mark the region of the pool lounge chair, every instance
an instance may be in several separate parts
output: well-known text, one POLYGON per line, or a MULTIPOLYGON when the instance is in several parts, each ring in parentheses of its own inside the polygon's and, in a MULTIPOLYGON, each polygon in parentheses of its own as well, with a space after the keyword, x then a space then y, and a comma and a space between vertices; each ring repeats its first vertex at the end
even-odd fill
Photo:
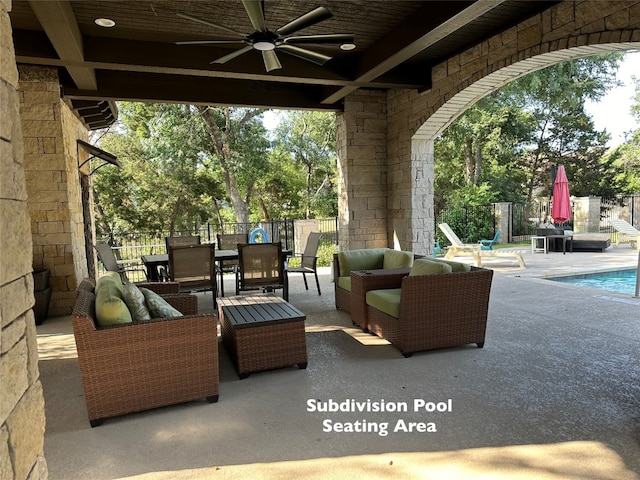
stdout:
POLYGON ((477 253, 480 250, 481 244, 464 244, 447 223, 440 223, 438 226, 448 239, 452 245, 448 247, 445 257, 448 260, 460 255, 470 255, 476 257, 477 253))
POLYGON ((640 233, 637 229, 630 224, 624 220, 620 219, 611 219, 611 224, 615 229, 618 233, 616 239, 615 246, 619 246, 620 243, 630 243, 632 248, 637 248, 638 242, 638 236, 640 233))
POLYGON ((444 259, 450 260, 457 256, 472 256, 474 260, 474 265, 478 267, 482 267, 482 258, 503 257, 501 258, 510 257, 514 259, 518 262, 520 268, 526 268, 521 250, 504 249, 496 250, 481 250, 481 243, 475 244, 465 244, 461 242, 457 235, 453 232, 448 224, 443 223, 438 226, 452 243, 448 249, 444 259))
POLYGON ((479 240, 478 242, 481 246, 481 250, 493 250, 493 245, 496 244, 500 236, 500 231, 498 230, 495 234, 494 238, 490 240, 488 239, 479 240))

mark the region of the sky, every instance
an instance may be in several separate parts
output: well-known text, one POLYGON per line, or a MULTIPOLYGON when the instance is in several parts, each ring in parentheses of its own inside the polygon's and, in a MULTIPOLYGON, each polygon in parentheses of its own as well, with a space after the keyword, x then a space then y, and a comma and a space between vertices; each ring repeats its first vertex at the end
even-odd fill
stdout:
MULTIPOLYGON (((611 149, 624 142, 626 132, 638 129, 640 125, 630 113, 630 108, 635 92, 635 83, 631 80, 633 75, 640 77, 640 52, 635 51, 627 53, 618 71, 618 79, 623 85, 612 90, 597 103, 587 102, 585 108, 594 120, 596 130, 606 130, 612 137, 608 144, 611 149)), ((280 111, 274 110, 265 112, 264 119, 264 125, 269 130, 273 130, 279 122, 280 111)))

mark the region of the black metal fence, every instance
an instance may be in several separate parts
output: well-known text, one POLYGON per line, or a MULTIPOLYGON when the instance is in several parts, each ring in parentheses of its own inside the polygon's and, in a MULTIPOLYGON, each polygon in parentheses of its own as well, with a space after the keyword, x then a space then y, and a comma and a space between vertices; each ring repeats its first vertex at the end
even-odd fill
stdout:
POLYGON ((640 195, 622 196, 614 200, 601 201, 600 224, 600 231, 604 233, 615 233, 616 231, 611 224, 611 220, 617 218, 625 220, 636 228, 640 228, 640 195))
POLYGON ((496 229, 496 211, 494 205, 487 205, 483 206, 472 206, 450 207, 444 209, 436 216, 436 229, 435 227, 436 240, 443 246, 450 243, 446 237, 437 226, 439 223, 447 223, 463 242, 475 242, 479 239, 490 239, 494 237, 496 229))
MULTIPOLYGON (((112 246, 118 258, 124 260, 139 260, 141 256, 166 252, 165 236, 191 236, 200 235, 202 243, 216 243, 218 234, 247 233, 250 241, 257 241, 282 242, 283 247, 294 252, 300 251, 295 244, 295 220, 289 219, 242 224, 238 223, 225 223, 221 225, 217 225, 210 223, 204 224, 197 229, 171 232, 167 231, 155 232, 127 232, 112 234, 98 238, 97 243, 107 243, 112 246)), ((320 245, 338 245, 338 231, 337 218, 317 219, 319 231, 322 233, 320 245)), ((99 265, 99 273, 103 272, 103 266, 99 265)))

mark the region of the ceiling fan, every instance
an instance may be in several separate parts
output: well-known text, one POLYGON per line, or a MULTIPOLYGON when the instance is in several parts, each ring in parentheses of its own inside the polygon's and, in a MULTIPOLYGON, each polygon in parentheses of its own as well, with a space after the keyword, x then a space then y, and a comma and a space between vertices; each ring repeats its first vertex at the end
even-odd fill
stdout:
POLYGON ((331 11, 323 7, 318 7, 292 20, 274 31, 269 30, 266 25, 264 11, 264 0, 241 0, 255 31, 249 34, 245 34, 224 26, 184 13, 177 13, 177 16, 231 33, 238 38, 230 40, 204 40, 175 42, 179 45, 194 44, 220 44, 241 43, 245 46, 229 54, 212 61, 211 64, 223 64, 251 50, 261 51, 265 67, 267 72, 283 68, 276 54, 277 50, 323 66, 332 57, 300 47, 299 45, 314 44, 326 44, 339 45, 342 50, 351 50, 355 48, 354 34, 327 34, 300 36, 292 36, 292 34, 332 17, 331 11))

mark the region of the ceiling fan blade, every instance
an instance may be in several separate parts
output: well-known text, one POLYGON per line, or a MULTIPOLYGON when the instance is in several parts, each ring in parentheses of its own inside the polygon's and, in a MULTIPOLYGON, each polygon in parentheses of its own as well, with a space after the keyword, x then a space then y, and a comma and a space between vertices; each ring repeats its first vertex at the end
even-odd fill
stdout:
POLYGON ((282 69, 282 65, 280 63, 274 50, 270 50, 266 51, 262 51, 263 60, 266 68, 267 72, 278 69, 282 69))
POLYGON ((180 12, 175 15, 183 18, 209 26, 220 29, 224 30, 235 35, 240 36, 244 38, 246 35, 224 26, 195 17, 188 14, 182 13, 180 12))
POLYGON ((317 8, 307 13, 302 15, 279 28, 275 33, 281 36, 285 36, 325 20, 332 17, 331 12, 324 7, 317 7, 317 8))
POLYGON ((247 43, 243 40, 200 40, 198 41, 179 41, 174 43, 177 45, 188 45, 209 44, 230 44, 247 43))
POLYGON ((305 49, 292 45, 282 44, 276 48, 289 54, 297 57, 314 63, 318 65, 322 65, 332 58, 332 57, 305 49))
POLYGON ((253 26, 257 31, 264 32, 267 30, 264 15, 262 2, 259 0, 242 0, 243 5, 251 22, 253 26))
POLYGON ((287 44, 317 44, 321 43, 334 44, 343 44, 347 43, 351 44, 355 43, 355 36, 352 34, 322 34, 318 35, 300 36, 288 37, 283 40, 287 44))
POLYGON ((223 64, 253 49, 250 45, 240 49, 236 51, 210 62, 212 64, 223 64))

